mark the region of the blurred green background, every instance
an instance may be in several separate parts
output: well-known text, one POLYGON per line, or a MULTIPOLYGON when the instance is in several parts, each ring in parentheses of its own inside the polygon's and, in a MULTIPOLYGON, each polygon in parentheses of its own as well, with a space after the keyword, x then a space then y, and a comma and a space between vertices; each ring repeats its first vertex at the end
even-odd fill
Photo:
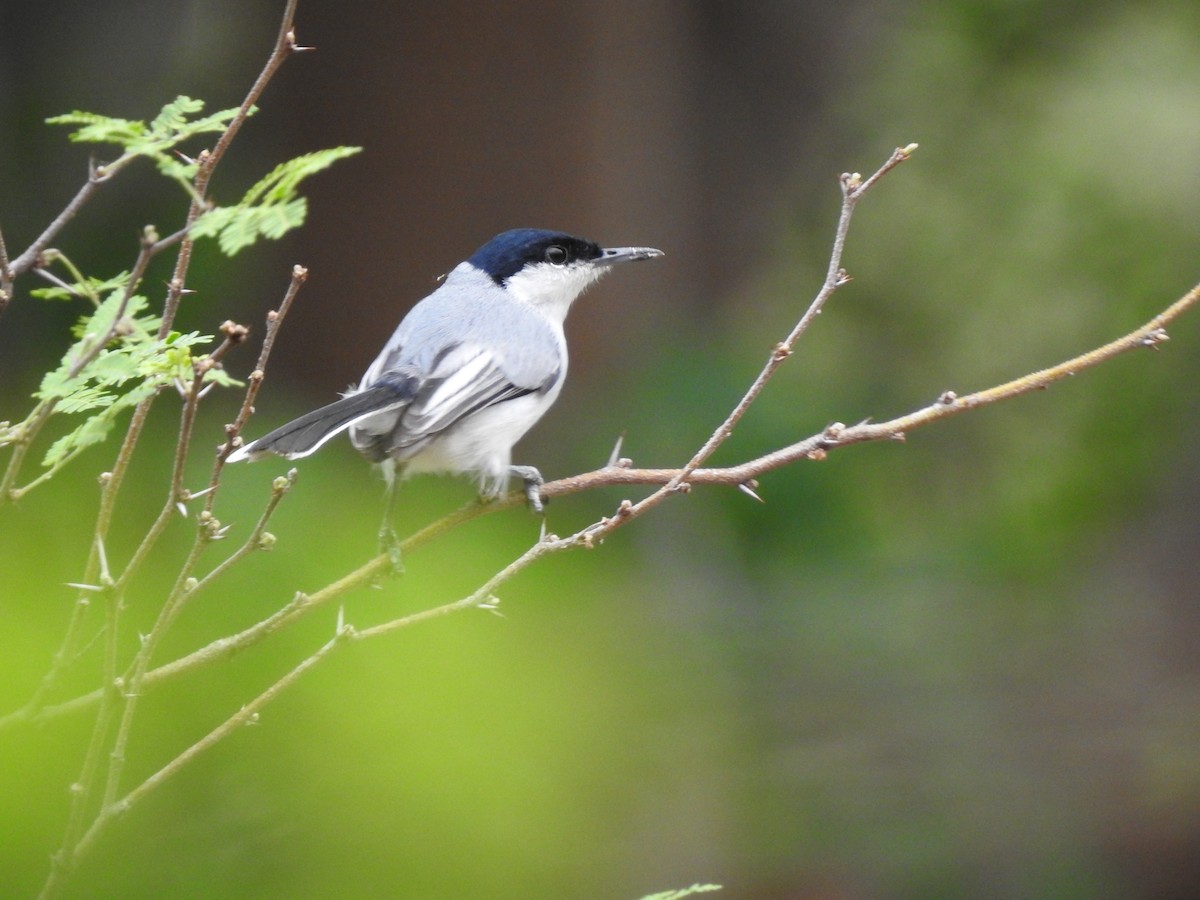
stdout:
MULTIPOLYGON (((1128 355, 1049 391, 913 433, 906 445, 858 446, 763 478, 761 506, 734 491, 694 490, 591 551, 550 559, 504 586, 499 616, 474 610, 342 650, 118 824, 85 863, 68 894, 81 897, 628 897, 709 880, 731 897, 1189 897, 1200 887, 1200 597, 1197 585, 1200 316, 1189 314, 1160 352, 1128 355)), ((606 243, 662 246, 668 257, 604 282, 572 314, 569 389, 518 454, 553 478, 602 464, 618 434, 638 465, 680 464, 721 419, 820 285, 837 210, 837 173, 873 170, 897 144, 922 144, 858 209, 845 262, 852 276, 717 459, 737 462, 840 421, 886 418, 1059 361, 1137 327, 1200 278, 1200 6, 1192 2, 679 3, 358 5, 300 1, 298 38, 318 51, 287 63, 218 176, 215 196, 228 201, 283 157, 338 143, 367 148, 313 181, 307 229, 229 262, 206 246, 193 265, 184 326, 211 331, 227 315, 256 326, 283 294, 292 262, 313 272, 287 325, 251 434, 325 400, 359 376, 402 312, 491 233, 517 224, 567 228, 606 243)), ((0 222, 14 256, 67 201, 85 173, 86 152, 40 120, 74 108, 145 119, 179 92, 236 106, 269 49, 281 3, 6 3, 0 15, 0 222)), ((159 663, 254 622, 370 558, 383 492, 369 468, 342 442, 309 459, 272 525, 277 550, 253 557, 184 614, 159 663)), ((107 445, 0 516, 0 713, 27 699, 57 645, 86 556, 107 445)), ((84 714, 0 733, 0 886, 7 897, 35 893, 56 845, 90 721, 84 714)), ((150 693, 143 702, 126 771, 132 785, 219 723, 332 635, 338 610, 325 609, 243 655, 150 693)), ((405 577, 346 598, 345 619, 361 627, 466 595, 537 537, 536 521, 512 510, 488 517, 409 557, 405 577)), ((141 225, 177 226, 183 210, 177 190, 143 169, 109 185, 57 243, 90 272, 106 276, 131 265, 141 225)), ((80 310, 30 299, 27 278, 0 324, 0 419, 18 419, 80 310)), ((178 404, 164 395, 123 496, 109 558, 125 560, 163 499, 178 404)), ((126 644, 147 627, 192 535, 180 518, 130 596, 126 644)), ((284 462, 231 469, 217 515, 244 535, 284 462)), ((410 531, 471 498, 467 483, 426 478, 405 486, 401 530, 410 531)), ((601 491, 555 501, 548 526, 562 534, 609 512, 629 491, 601 491)), ((207 400, 188 482, 200 485, 237 397, 207 400)), ((95 685, 98 641, 78 661, 61 698, 95 685)), ((170 267, 161 259, 146 280, 152 298, 170 267)))

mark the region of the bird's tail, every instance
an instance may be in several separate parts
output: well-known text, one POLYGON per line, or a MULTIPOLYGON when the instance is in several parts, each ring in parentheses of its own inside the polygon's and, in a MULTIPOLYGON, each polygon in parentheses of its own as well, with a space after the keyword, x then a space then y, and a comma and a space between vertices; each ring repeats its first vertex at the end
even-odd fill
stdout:
POLYGON ((308 413, 241 447, 228 457, 227 462, 253 460, 272 454, 291 459, 306 457, 314 452, 326 442, 355 424, 374 415, 403 407, 411 401, 411 392, 395 382, 388 381, 378 383, 363 391, 351 394, 335 402, 308 413))

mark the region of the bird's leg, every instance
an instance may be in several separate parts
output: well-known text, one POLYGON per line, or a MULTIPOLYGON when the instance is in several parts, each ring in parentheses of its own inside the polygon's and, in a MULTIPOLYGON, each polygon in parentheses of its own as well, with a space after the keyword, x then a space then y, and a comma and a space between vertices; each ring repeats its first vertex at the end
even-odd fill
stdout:
POLYGON ((508 469, 511 475, 522 479, 526 496, 530 509, 539 516, 544 516, 545 512, 544 503, 540 489, 545 480, 536 467, 513 465, 508 469))
POLYGON ((404 570, 401 557, 401 543, 393 525, 398 488, 394 462, 388 460, 382 465, 386 486, 385 510, 379 533, 379 549, 381 554, 386 554, 389 558, 392 575, 401 575, 404 570))

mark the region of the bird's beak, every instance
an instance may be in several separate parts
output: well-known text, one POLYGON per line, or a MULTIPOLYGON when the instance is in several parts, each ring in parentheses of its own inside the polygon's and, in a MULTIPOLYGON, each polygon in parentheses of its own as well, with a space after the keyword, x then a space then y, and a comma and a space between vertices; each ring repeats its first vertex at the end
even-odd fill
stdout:
POLYGON ((649 259, 664 256, 663 251, 653 248, 633 247, 625 248, 607 248, 602 250, 601 256, 595 259, 594 263, 599 266, 606 266, 618 263, 649 259))

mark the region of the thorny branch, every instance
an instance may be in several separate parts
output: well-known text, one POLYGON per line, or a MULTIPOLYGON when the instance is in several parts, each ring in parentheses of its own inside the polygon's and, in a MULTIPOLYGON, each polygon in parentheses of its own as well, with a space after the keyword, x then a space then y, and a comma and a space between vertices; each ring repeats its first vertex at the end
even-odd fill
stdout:
POLYGON ((0 316, 2 316, 12 296, 14 275, 12 271, 2 231, 0 231, 0 316))
MULTIPOLYGON (((822 460, 829 451, 854 444, 884 440, 903 441, 908 432, 943 419, 1048 387, 1052 384, 1132 350, 1143 348, 1154 348, 1169 339, 1166 326, 1200 301, 1199 283, 1169 307, 1139 328, 1107 344, 1059 364, 990 388, 962 396, 950 391, 942 393, 933 404, 899 417, 879 423, 864 422, 850 427, 836 422, 819 433, 783 448, 734 466, 693 470, 685 479, 691 484, 744 486, 762 475, 803 459, 822 460)), ((667 484, 678 478, 682 469, 636 469, 626 465, 615 465, 548 483, 542 487, 542 494, 552 497, 605 486, 667 484)))
POLYGON ((278 310, 273 310, 267 313, 265 333, 259 356, 254 369, 248 377, 248 385, 241 407, 233 422, 225 425, 226 441, 217 453, 207 492, 204 511, 211 514, 219 486, 221 473, 228 457, 241 443, 240 434, 254 409, 254 404, 266 374, 267 366, 278 332, 300 289, 307 279, 308 271, 304 266, 296 265, 293 269, 291 282, 278 310))

